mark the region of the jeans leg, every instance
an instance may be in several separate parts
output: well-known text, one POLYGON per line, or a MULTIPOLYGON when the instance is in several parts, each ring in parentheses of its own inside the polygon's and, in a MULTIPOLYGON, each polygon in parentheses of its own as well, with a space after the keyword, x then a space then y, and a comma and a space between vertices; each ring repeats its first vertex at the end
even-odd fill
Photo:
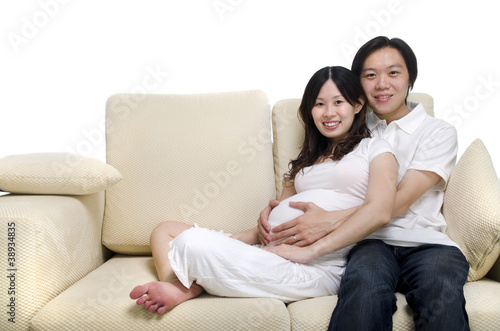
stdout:
POLYGON ((397 284, 400 270, 394 255, 392 247, 379 240, 363 240, 354 247, 349 254, 347 266, 345 273, 342 277, 337 306, 335 308, 330 321, 329 330, 374 330, 378 331, 387 330, 392 330, 392 316, 396 309, 396 299, 394 291, 397 284))
POLYGON ((463 293, 463 287, 467 279, 469 266, 462 252, 456 247, 440 245, 423 245, 418 247, 406 248, 398 248, 401 265, 401 283, 397 290, 406 293, 407 302, 412 309, 416 330, 469 330, 467 314, 465 308, 465 299, 463 293))

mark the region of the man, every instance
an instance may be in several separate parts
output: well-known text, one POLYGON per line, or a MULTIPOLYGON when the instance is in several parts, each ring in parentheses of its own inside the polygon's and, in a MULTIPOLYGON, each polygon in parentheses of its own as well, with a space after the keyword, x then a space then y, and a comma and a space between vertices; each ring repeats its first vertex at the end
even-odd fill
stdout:
POLYGON ((406 98, 416 79, 417 73, 417 60, 411 48, 402 40, 395 38, 377 37, 364 44, 357 53, 352 64, 352 71, 359 76, 369 104, 373 111, 367 118, 368 125, 374 136, 383 137, 391 143, 399 163, 398 189, 391 222, 374 230, 372 223, 361 224, 356 232, 348 231, 349 217, 356 208, 339 212, 327 212, 310 203, 297 202, 291 206, 304 210, 304 215, 273 229, 273 237, 268 234, 267 215, 277 202, 273 200, 262 213, 259 222, 262 242, 293 236, 283 241, 286 245, 275 246, 271 250, 282 257, 305 263, 314 259, 318 251, 339 249, 339 238, 342 238, 342 245, 355 243, 360 236, 367 237, 354 247, 349 255, 346 271, 342 279, 338 302, 331 319, 329 330, 392 330, 392 315, 396 309, 395 290, 404 294, 412 310, 416 329, 435 330, 469 330, 463 290, 469 267, 465 257, 456 244, 444 233, 446 224, 440 212, 446 183, 456 161, 457 149, 456 129, 443 121, 427 115, 421 104, 407 103, 406 98))

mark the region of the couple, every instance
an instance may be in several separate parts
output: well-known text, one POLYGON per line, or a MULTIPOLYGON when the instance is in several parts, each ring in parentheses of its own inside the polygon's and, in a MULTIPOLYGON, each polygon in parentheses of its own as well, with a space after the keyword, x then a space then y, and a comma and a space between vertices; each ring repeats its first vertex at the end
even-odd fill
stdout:
POLYGON ((362 46, 353 60, 351 71, 340 67, 326 67, 315 73, 306 86, 299 111, 305 126, 305 139, 299 156, 290 162, 290 170, 284 177, 284 187, 280 203, 274 200, 261 212, 258 227, 231 236, 210 230, 173 222, 161 223, 151 234, 151 250, 160 281, 137 286, 129 295, 150 311, 161 314, 182 302, 197 296, 204 290, 215 295, 240 297, 276 297, 288 302, 316 296, 338 294, 338 302, 331 319, 329 330, 384 330, 392 328, 392 315, 396 309, 395 290, 404 293, 413 312, 416 329, 469 330, 462 287, 467 279, 468 263, 457 245, 444 234, 446 224, 440 212, 445 184, 454 165, 457 152, 456 130, 450 125, 427 115, 421 104, 406 103, 406 98, 417 77, 416 58, 410 47, 400 39, 377 37, 362 46), (445 314, 432 308, 445 301, 447 310, 445 314), (375 111, 367 114, 367 104, 375 111))

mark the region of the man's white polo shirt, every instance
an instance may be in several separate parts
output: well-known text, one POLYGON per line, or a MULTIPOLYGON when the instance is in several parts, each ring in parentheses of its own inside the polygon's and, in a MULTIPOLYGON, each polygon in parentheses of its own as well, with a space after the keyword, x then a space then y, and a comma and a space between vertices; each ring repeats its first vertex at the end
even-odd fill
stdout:
POLYGON ((391 143, 399 165, 398 183, 407 171, 411 169, 434 172, 440 176, 441 180, 412 205, 406 213, 391 220, 389 224, 377 230, 367 238, 380 239, 390 245, 410 247, 428 243, 448 245, 459 247, 445 234, 446 223, 441 212, 444 194, 444 189, 455 164, 458 150, 457 135, 456 128, 444 121, 433 117, 427 114, 422 104, 409 102, 408 107, 410 113, 404 117, 387 125, 386 121, 380 119, 371 111, 367 116, 367 125, 375 137, 382 137, 391 143))

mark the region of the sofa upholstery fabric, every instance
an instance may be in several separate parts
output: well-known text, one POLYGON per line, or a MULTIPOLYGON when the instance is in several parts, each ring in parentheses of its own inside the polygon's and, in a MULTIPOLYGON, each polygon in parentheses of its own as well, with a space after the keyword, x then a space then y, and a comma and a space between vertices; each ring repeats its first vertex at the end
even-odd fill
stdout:
POLYGON ((500 251, 500 205, 487 203, 487 201, 500 201, 500 187, 497 182, 497 175, 494 169, 489 153, 480 139, 476 139, 466 150, 457 163, 451 176, 446 189, 444 200, 443 213, 448 224, 447 234, 459 245, 466 256, 470 266, 468 280, 473 281, 483 278, 498 258, 500 251))
POLYGON ((71 153, 35 153, 33 154, 11 155, 0 159, 0 189, 11 193, 26 194, 49 194, 72 195, 85 195, 103 191, 120 181, 122 176, 115 168, 94 158, 71 153))
POLYGON ((124 179, 106 192, 106 209, 103 230, 103 243, 115 252, 131 254, 150 254, 149 236, 156 225, 163 221, 172 220, 191 224, 195 222, 202 226, 233 233, 255 226, 259 211, 275 196, 270 119, 270 108, 267 96, 262 90, 213 94, 181 95, 150 95, 137 99, 130 95, 114 95, 107 101, 107 162, 121 172, 124 179))
MULTIPOLYGON (((14 300, 14 323, 8 320, 9 315, 3 313, 0 322, 0 330, 27 330, 33 316, 47 303, 77 281, 102 264, 109 256, 102 246, 101 241, 102 222, 104 207, 104 192, 99 192, 91 195, 73 196, 29 195, 23 196, 9 195, 0 197, 0 223, 5 230, 9 227, 15 229, 13 237, 5 235, 0 236, 0 244, 6 251, 9 243, 15 243, 14 265, 5 265, 4 272, 0 278, 0 286, 3 290, 2 302, 7 312, 7 304, 14 300), (13 274, 13 279, 6 276, 13 274)), ((7 253, 3 262, 7 262, 7 253)))

